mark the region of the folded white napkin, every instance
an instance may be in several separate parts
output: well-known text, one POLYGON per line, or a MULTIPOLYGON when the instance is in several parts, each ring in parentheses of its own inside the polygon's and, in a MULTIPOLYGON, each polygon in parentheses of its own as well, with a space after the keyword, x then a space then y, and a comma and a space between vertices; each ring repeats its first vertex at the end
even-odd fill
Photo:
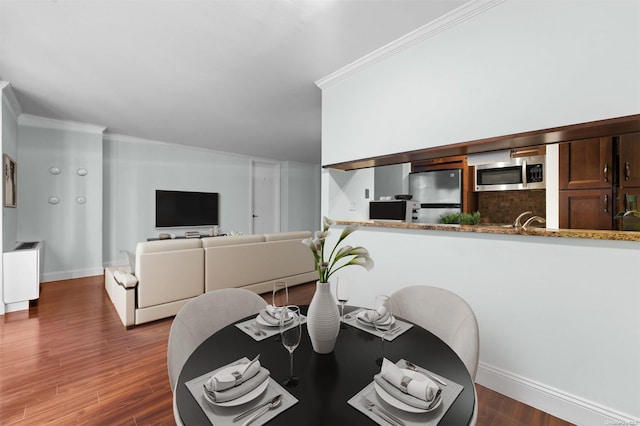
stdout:
POLYGON ((217 402, 223 402, 232 400, 241 397, 254 389, 270 376, 270 371, 260 366, 260 361, 237 365, 238 369, 232 371, 241 374, 241 377, 237 378, 231 372, 214 374, 204 385, 208 395, 211 399, 217 402))
POLYGON ((415 378, 411 378, 404 373, 400 368, 388 360, 384 358, 380 373, 374 376, 374 381, 395 398, 407 404, 417 408, 428 410, 432 408, 439 402, 441 390, 437 384, 428 377, 417 372, 418 376, 414 373, 415 378), (406 383, 406 394, 402 389, 405 387, 402 385, 403 381, 406 383))
POLYGON ((236 365, 232 372, 225 368, 226 372, 215 373, 206 383, 207 389, 210 391, 222 391, 241 384, 245 381, 256 375, 260 370, 261 366, 259 361, 252 362, 236 365), (231 373, 238 373, 238 377, 231 373))
POLYGON ((364 310, 357 313, 357 318, 366 323, 373 325, 378 324, 378 325, 387 326, 391 325, 393 318, 386 310, 383 306, 378 312, 371 310, 364 310))
MULTIPOLYGON (((262 319, 268 324, 272 326, 278 326, 280 319, 280 310, 272 305, 267 305, 265 309, 261 310, 259 314, 262 319)), ((287 314, 287 322, 289 319, 290 314, 287 314)))

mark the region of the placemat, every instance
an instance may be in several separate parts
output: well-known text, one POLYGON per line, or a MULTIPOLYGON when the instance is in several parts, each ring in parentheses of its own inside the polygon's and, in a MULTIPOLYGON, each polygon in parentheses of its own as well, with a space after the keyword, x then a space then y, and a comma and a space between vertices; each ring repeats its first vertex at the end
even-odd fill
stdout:
MULTIPOLYGON (((447 383, 447 386, 440 385, 442 402, 439 406, 430 412, 422 413, 411 413, 403 411, 391 405, 382 399, 375 390, 373 381, 349 400, 348 404, 364 414, 380 425, 388 426, 389 422, 374 412, 368 410, 363 400, 367 399, 379 407, 382 408, 403 422, 405 426, 411 426, 415 425, 430 426, 437 425, 440 420, 445 414, 460 394, 465 387, 444 377, 432 373, 428 370, 419 367, 417 371, 424 370, 441 378, 447 383)), ((406 365, 403 359, 395 364, 403 369, 406 365)))
POLYGON ((211 376, 220 370, 228 366, 249 362, 249 359, 245 357, 234 362, 202 375, 185 383, 190 392, 212 424, 219 425, 242 425, 250 416, 234 423, 233 418, 251 408, 273 398, 279 394, 283 395, 280 406, 269 411, 254 421, 251 425, 262 425, 275 417, 298 402, 286 389, 270 377, 268 386, 264 393, 257 398, 244 404, 232 407, 224 407, 216 406, 210 403, 205 399, 203 386, 211 376))
MULTIPOLYGON (((255 317, 238 323, 234 325, 246 334, 252 337, 254 340, 259 341, 266 339, 272 336, 280 334, 279 326, 265 326, 258 324, 255 317)), ((301 314, 300 316, 301 320, 301 324, 305 324, 307 320, 306 316, 301 314)))
MULTIPOLYGON (((367 310, 367 308, 360 308, 348 313, 349 317, 347 320, 347 313, 345 316, 344 323, 379 337, 382 337, 382 332, 378 331, 375 327, 369 326, 357 320, 356 316, 359 312, 367 310)), ((396 323, 392 329, 385 334, 384 340, 391 341, 413 327, 413 324, 396 318, 396 323)))

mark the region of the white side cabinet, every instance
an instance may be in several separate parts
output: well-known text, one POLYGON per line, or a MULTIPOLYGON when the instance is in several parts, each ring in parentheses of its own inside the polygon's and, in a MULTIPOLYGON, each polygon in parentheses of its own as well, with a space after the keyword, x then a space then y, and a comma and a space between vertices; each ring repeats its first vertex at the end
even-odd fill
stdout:
POLYGON ((39 287, 43 268, 44 252, 44 241, 37 242, 18 242, 12 251, 3 253, 3 300, 5 304, 34 300, 39 298, 39 287))

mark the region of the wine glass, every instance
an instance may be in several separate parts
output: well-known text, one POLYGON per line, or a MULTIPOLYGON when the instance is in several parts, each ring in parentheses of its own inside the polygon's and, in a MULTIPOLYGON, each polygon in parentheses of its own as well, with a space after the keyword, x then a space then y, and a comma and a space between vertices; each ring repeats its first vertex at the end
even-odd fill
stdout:
POLYGON ((278 281, 273 284, 272 300, 272 304, 275 309, 275 312, 277 312, 289 304, 288 293, 288 288, 286 282, 282 281, 278 281))
POLYGON ((348 280, 345 278, 337 277, 336 292, 337 299, 341 306, 341 329, 347 328, 343 321, 346 319, 350 319, 350 315, 344 316, 344 307, 349 298, 349 289, 348 280))
POLYGON ((381 333, 381 357, 376 359, 376 364, 381 367, 384 356, 384 340, 386 335, 390 328, 392 312, 389 296, 383 295, 376 295, 373 310, 374 315, 373 320, 374 325, 377 331, 381 333))
MULTIPOLYGON (((288 293, 288 288, 286 282, 282 281, 278 281, 273 284, 272 301, 272 305, 274 309, 274 314, 275 318, 279 318, 279 314, 281 317, 281 311, 289 304, 288 293)), ((279 334, 276 338, 276 342, 280 340, 279 334)))
POLYGON ((299 344, 301 337, 301 333, 300 310, 298 306, 292 305, 285 307, 282 309, 279 322, 280 334, 283 346, 289 351, 290 359, 290 376, 282 383, 288 387, 293 387, 297 385, 299 378, 293 375, 293 353, 299 344))

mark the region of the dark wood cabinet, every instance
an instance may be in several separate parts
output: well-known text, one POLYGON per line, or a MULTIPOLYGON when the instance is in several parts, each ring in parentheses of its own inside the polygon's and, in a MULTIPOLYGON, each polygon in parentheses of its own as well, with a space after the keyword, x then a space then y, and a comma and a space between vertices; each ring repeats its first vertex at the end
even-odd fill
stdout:
POLYGON ((624 200, 626 194, 637 194, 640 187, 640 132, 621 135, 586 139, 563 143, 559 146, 559 176, 560 200, 559 211, 560 227, 570 229, 621 229, 621 222, 612 218, 618 213, 625 210, 624 200))
POLYGON ((611 189, 582 189, 578 190, 570 190, 560 191, 559 198, 559 224, 560 228, 569 229, 584 229, 607 230, 613 229, 614 202, 611 189))
POLYGON ((560 190, 606 188, 611 188, 614 170, 613 165, 613 150, 612 137, 594 138, 564 143, 560 144, 559 151, 560 172, 559 177, 560 190))
POLYGON ((640 133, 632 133, 630 134, 622 135, 617 138, 618 166, 618 185, 620 188, 635 187, 640 187, 640 133))

